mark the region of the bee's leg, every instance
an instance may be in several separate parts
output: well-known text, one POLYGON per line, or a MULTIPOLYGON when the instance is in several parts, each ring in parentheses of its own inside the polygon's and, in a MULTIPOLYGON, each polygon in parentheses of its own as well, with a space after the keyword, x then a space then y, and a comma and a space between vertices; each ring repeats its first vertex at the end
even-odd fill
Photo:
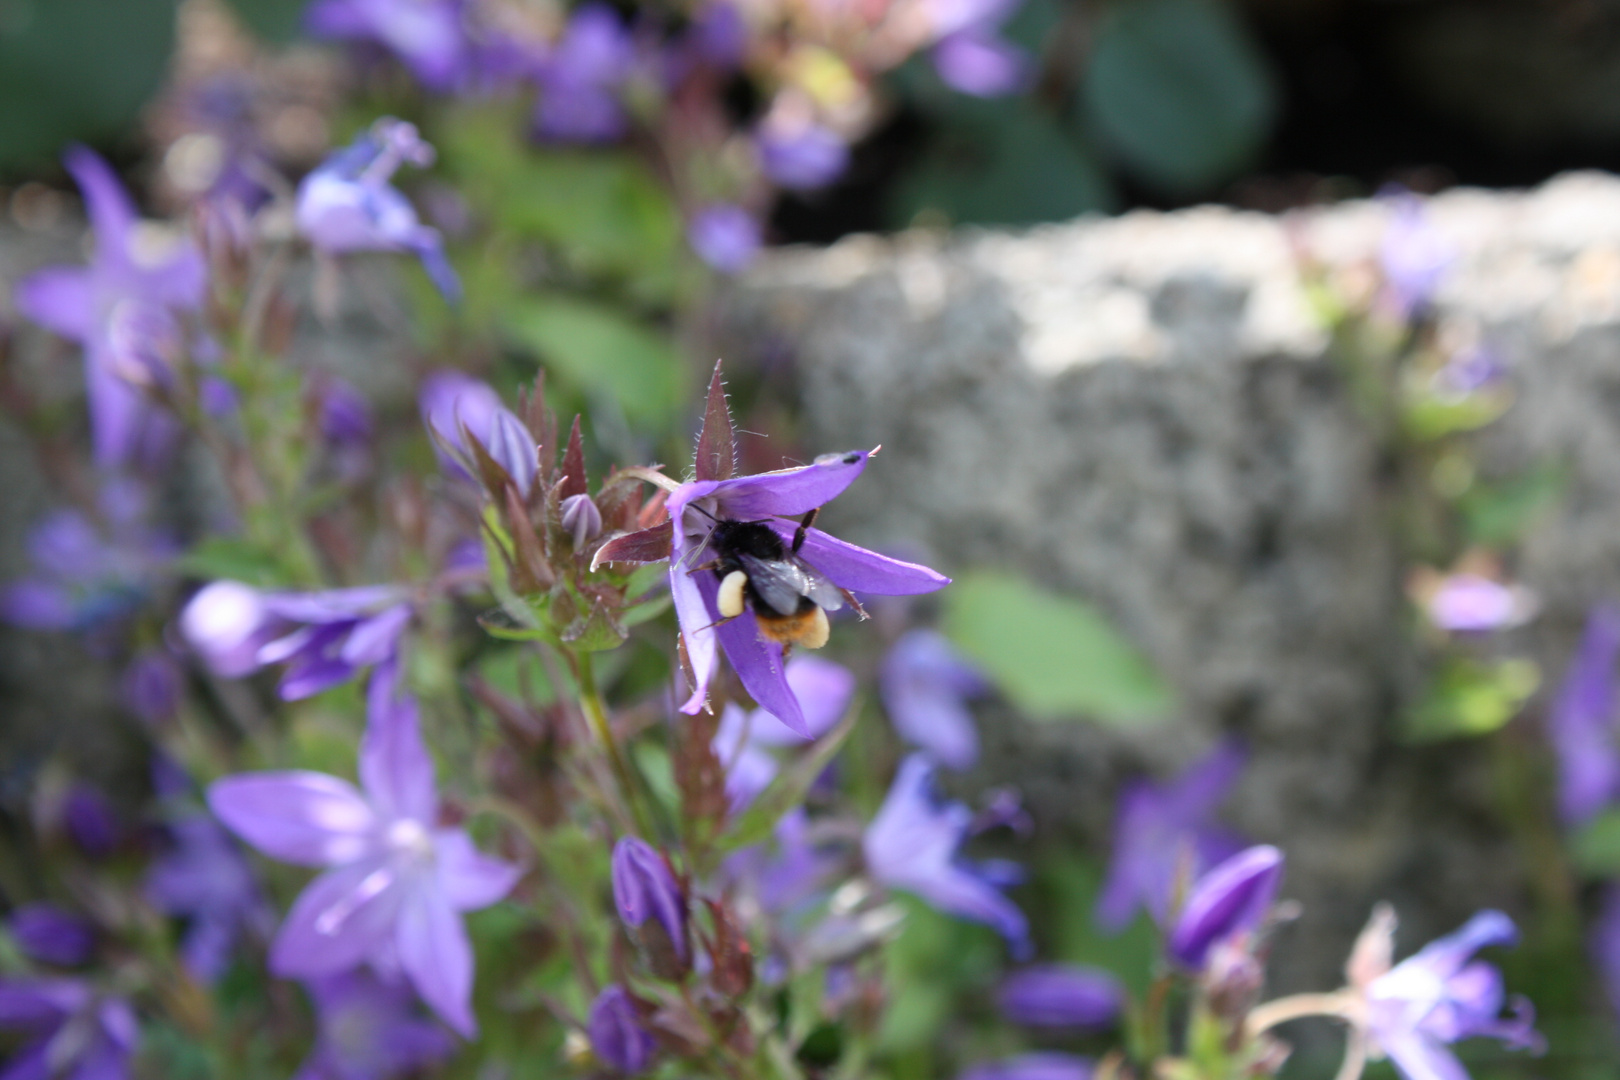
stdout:
POLYGON ((793 642, 785 642, 782 647, 782 661, 785 664, 792 654, 793 648, 793 642))
POLYGON ((819 508, 815 508, 806 513, 800 521, 795 533, 791 546, 791 552, 796 555, 804 543, 808 530, 816 519, 819 513, 819 508))
POLYGON ((864 608, 850 590, 841 587, 839 591, 844 599, 861 620, 865 620, 869 617, 864 608))
POLYGON ((716 559, 691 568, 688 572, 690 576, 706 570, 719 570, 721 566, 720 560, 716 559))

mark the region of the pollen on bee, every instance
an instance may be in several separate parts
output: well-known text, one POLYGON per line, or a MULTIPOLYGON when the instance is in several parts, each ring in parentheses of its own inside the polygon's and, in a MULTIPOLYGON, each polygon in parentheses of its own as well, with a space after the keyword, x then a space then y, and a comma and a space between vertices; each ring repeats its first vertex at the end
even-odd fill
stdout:
POLYGON ((742 614, 744 606, 744 590, 748 580, 745 571, 735 570, 725 576, 720 583, 717 598, 718 614, 725 619, 736 618, 742 614))
POLYGON ((799 643, 806 649, 819 649, 826 645, 830 636, 830 623, 825 610, 817 606, 812 614, 810 625, 799 639, 799 643))

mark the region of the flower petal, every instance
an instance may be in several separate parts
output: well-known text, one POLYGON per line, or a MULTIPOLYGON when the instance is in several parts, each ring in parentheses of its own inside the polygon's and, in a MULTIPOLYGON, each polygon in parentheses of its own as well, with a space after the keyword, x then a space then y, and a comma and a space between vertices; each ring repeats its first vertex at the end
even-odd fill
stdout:
POLYGON ((281 977, 317 978, 346 971, 372 958, 389 947, 392 932, 400 917, 404 890, 394 870, 381 858, 368 858, 320 874, 297 898, 272 942, 269 960, 271 971, 281 977))
POLYGON ((1238 854, 1212 869, 1194 884, 1167 941, 1167 949, 1172 957, 1193 970, 1202 968, 1210 948, 1217 942, 1237 932, 1256 928, 1271 908, 1282 876, 1284 862, 1282 852, 1271 845, 1257 845, 1238 854))
POLYGON ((151 407, 143 392, 116 374, 107 343, 98 337, 91 341, 86 354, 86 386, 92 429, 93 447, 97 463, 104 466, 121 465, 135 455, 144 421, 151 407))
POLYGON ((478 910, 493 904, 504 898, 523 875, 523 867, 484 854, 475 847, 467 833, 460 829, 443 829, 434 834, 438 887, 454 911, 478 910))
POLYGON ((377 585, 303 593, 267 593, 262 597, 265 610, 290 621, 319 624, 364 619, 388 605, 404 600, 404 591, 395 586, 377 585))
POLYGON ((253 847, 281 861, 310 866, 334 865, 355 860, 370 850, 378 823, 370 805, 351 784, 326 774, 306 771, 286 771, 229 776, 214 783, 208 790, 208 803, 218 819, 253 847))
POLYGON ((23 280, 17 287, 14 298, 17 309, 25 316, 64 337, 81 342, 87 341, 94 334, 95 304, 90 273, 83 268, 62 266, 44 269, 23 280))
POLYGON ((436 820, 438 803, 434 777, 434 764, 420 733, 417 703, 411 695, 396 691, 392 678, 374 677, 368 692, 368 721, 359 756, 359 773, 364 790, 382 820, 408 819, 431 825, 436 820))
POLYGON ((80 188, 95 237, 97 251, 96 262, 115 266, 128 266, 130 261, 128 252, 129 234, 137 223, 137 213, 132 201, 112 170, 99 155, 83 146, 74 146, 65 155, 65 164, 80 188))
POLYGON ((710 683, 717 671, 718 659, 715 597, 718 587, 711 574, 705 571, 694 574, 676 558, 671 561, 669 577, 671 592, 681 633, 696 682, 690 697, 681 707, 681 712, 694 715, 704 707, 710 683))
MULTIPOLYGON (((880 595, 914 595, 935 591, 950 583, 951 579, 925 566, 894 559, 840 540, 812 527, 808 531, 798 555, 841 588, 880 595)), ((790 524, 778 522, 776 527, 787 539, 796 531, 790 524)))
MULTIPOLYGON (((823 455, 811 465, 719 481, 689 485, 696 489, 707 488, 706 494, 713 494, 724 509, 721 516, 741 520, 753 520, 771 517, 798 517, 829 502, 848 488, 864 469, 871 451, 853 451, 848 453, 823 455)), ((671 496, 671 515, 675 514, 676 496, 671 496)))
POLYGON ((340 657, 344 662, 358 667, 380 663, 393 655, 400 637, 412 617, 412 607, 405 602, 385 609, 381 612, 359 622, 350 633, 340 652, 340 657))
POLYGON ((461 918, 451 906, 447 897, 434 886, 413 888, 406 898, 398 921, 397 947, 401 964, 422 999, 453 1029, 465 1037, 472 1038, 478 1030, 470 1005, 473 976, 473 953, 461 918))
POLYGON ((1468 1073, 1452 1053, 1441 1044, 1414 1030, 1407 1029, 1393 1034, 1380 1033, 1379 1043, 1406 1080, 1470 1080, 1468 1073))
POLYGON ((800 705, 786 679, 781 645, 766 641, 761 635, 753 612, 745 610, 741 615, 717 626, 715 632, 731 664, 744 688, 760 707, 772 714, 791 730, 807 738, 813 737, 807 725, 800 705))

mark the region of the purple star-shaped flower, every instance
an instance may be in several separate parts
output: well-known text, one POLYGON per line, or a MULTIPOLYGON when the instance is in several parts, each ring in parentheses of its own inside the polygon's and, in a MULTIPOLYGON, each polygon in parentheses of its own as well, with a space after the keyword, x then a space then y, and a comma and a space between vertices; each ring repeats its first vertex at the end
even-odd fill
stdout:
POLYGON ((925 750, 950 769, 963 770, 973 767, 979 755, 979 741, 974 719, 966 700, 988 693, 991 688, 985 677, 958 654, 945 637, 936 631, 920 629, 907 632, 892 646, 880 670, 880 691, 884 706, 897 733, 906 741, 925 750))
POLYGON ((1158 786, 1141 780, 1128 785, 1121 797, 1115 823, 1112 862, 1094 914, 1099 925, 1112 932, 1123 931, 1139 908, 1145 908, 1162 926, 1178 876, 1185 874, 1189 880, 1239 850, 1243 844, 1233 835, 1215 825, 1214 814, 1243 769, 1244 755, 1235 747, 1227 744, 1192 765, 1172 781, 1158 786))
POLYGON ((1548 735, 1559 764, 1559 808, 1566 825, 1580 826, 1620 799, 1620 748, 1616 744, 1616 708, 1615 664, 1620 657, 1620 609, 1605 603, 1590 610, 1582 639, 1547 714, 1548 735))
MULTIPOLYGON (((808 736, 803 712, 785 678, 782 645, 764 637, 751 609, 729 620, 721 619, 717 602, 720 576, 706 566, 718 557, 711 540, 715 524, 723 521, 764 522, 789 545, 794 541, 798 520, 844 491, 864 469, 869 451, 827 455, 804 467, 721 480, 698 480, 681 485, 667 500, 673 528, 670 580, 676 611, 697 684, 681 711, 694 714, 704 707, 722 648, 753 700, 793 730, 808 736)), ((805 530, 798 557, 840 589, 884 595, 906 595, 935 591, 950 581, 930 568, 893 559, 839 540, 813 527, 805 530)))
POLYGON ((25 316, 84 346, 86 382, 96 462, 108 468, 152 457, 173 440, 175 421, 153 404, 142 388, 159 378, 152 360, 158 354, 170 360, 180 338, 178 315, 201 307, 206 289, 206 268, 201 255, 189 241, 170 242, 139 222, 133 203, 105 162, 90 150, 78 146, 67 153, 66 164, 83 193, 95 238, 94 258, 88 267, 52 267, 34 274, 19 285, 14 300, 25 316))
POLYGON ((253 873, 239 847, 213 819, 199 812, 169 824, 172 847, 151 864, 145 883, 146 896, 159 911, 189 921, 181 944, 181 958, 194 979, 211 984, 226 972, 234 946, 244 930, 267 933, 273 920, 253 873))
POLYGON ((543 139, 571 142, 599 143, 618 139, 627 128, 627 119, 618 92, 632 72, 635 61, 635 47, 630 33, 610 6, 600 3, 585 3, 574 12, 562 34, 538 64, 539 97, 534 122, 536 133, 543 139))
POLYGON ((476 1028, 470 1005, 474 960, 460 913, 489 906, 508 894, 522 872, 517 867, 479 853, 463 828, 440 828, 432 760, 421 738, 415 700, 395 692, 392 679, 378 678, 370 687, 368 728, 360 749, 361 790, 336 777, 308 771, 273 772, 226 777, 209 788, 209 804, 218 818, 252 846, 280 861, 327 868, 300 895, 275 936, 270 953, 271 970, 284 977, 316 979, 347 972, 369 961, 387 970, 397 963, 428 1005, 455 1030, 470 1037, 476 1028))
POLYGON ((362 41, 375 43, 395 54, 427 89, 443 92, 455 89, 464 80, 471 50, 463 24, 464 0, 316 0, 305 13, 305 27, 314 36, 339 41, 362 41))
POLYGON ((739 273, 752 263, 762 247, 763 241, 760 224, 747 210, 734 204, 724 203, 703 207, 692 215, 687 228, 688 242, 696 254, 712 268, 726 274, 739 273))
POLYGON ((399 980, 385 981, 364 968, 310 981, 307 986, 318 1016, 318 1035, 314 1049, 294 1080, 387 1080, 437 1064, 454 1054, 455 1042, 440 1026, 421 1015, 408 985, 399 980))
POLYGON ((0 980, 0 1030, 21 1031, 24 1040, 14 1055, 5 1063, 2 1075, 8 1080, 124 1080, 129 1076, 128 1059, 138 1043, 139 1033, 135 1015, 124 999, 98 995, 88 984, 71 979, 0 980))
POLYGON ((295 215, 298 228, 316 249, 332 256, 359 251, 400 251, 415 254, 441 293, 454 303, 460 296, 460 283, 444 254, 439 231, 422 224, 410 201, 387 181, 403 163, 430 166, 436 156, 432 147, 421 139, 414 124, 384 116, 350 146, 332 154, 303 180, 297 191, 295 215))
POLYGON ((1455 933, 1435 941, 1390 970, 1378 974, 1362 987, 1366 1011, 1366 1024, 1376 1049, 1389 1057, 1406 1080, 1467 1080, 1467 1073, 1447 1046, 1468 1037, 1484 1036, 1499 1039, 1512 1048, 1539 1050, 1543 1042, 1534 1029, 1534 1012, 1528 1000, 1516 999, 1512 1017, 1501 1016, 1505 998, 1500 972, 1491 964, 1470 959, 1479 949, 1493 945, 1513 945, 1517 939, 1516 927, 1506 915, 1496 911, 1481 911, 1455 933))
POLYGON ((974 819, 973 811, 961 803, 939 801, 933 790, 934 766, 923 755, 913 754, 904 760, 882 807, 864 833, 862 844, 868 870, 882 885, 913 892, 938 910, 992 926, 1006 938, 1018 956, 1028 952, 1028 927, 1026 917, 999 889, 1009 883, 1001 865, 975 865, 958 858, 958 849, 968 835, 974 819))
MULTIPOLYGON (((802 746, 808 738, 789 728, 765 709, 747 711, 733 703, 727 703, 713 746, 717 756, 726 770, 726 784, 733 812, 739 812, 770 784, 780 770, 772 748, 802 746)), ((854 692, 855 676, 844 666, 815 657, 795 657, 787 663, 785 676, 790 689, 802 706, 805 729, 810 739, 818 738, 841 719, 854 692)))
POLYGON ((1019 7, 1021 0, 930 0, 929 9, 937 41, 931 54, 933 63, 942 80, 958 91, 980 97, 995 97, 1017 92, 1027 83, 1029 74, 1029 58, 1024 52, 998 36, 999 28, 1019 7))

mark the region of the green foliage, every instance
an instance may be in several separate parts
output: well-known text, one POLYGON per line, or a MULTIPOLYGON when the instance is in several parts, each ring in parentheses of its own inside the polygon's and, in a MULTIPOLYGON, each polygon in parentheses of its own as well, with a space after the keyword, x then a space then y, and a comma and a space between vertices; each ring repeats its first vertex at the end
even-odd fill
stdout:
POLYGON ((535 298, 513 306, 505 319, 505 327, 514 339, 535 352, 548 369, 587 389, 597 402, 616 402, 630 421, 664 430, 672 422, 682 406, 682 367, 678 353, 668 337, 642 324, 618 307, 556 295, 535 298))
POLYGON ((261 587, 285 586, 288 582, 280 558, 252 541, 239 537, 217 535, 204 538, 178 560, 177 569, 181 574, 205 581, 224 579, 233 580, 261 587))
POLYGON ((267 42, 276 43, 287 43, 297 37, 301 28, 303 12, 309 5, 308 0, 228 0, 231 8, 251 31, 267 42))
POLYGON ((963 652, 978 662, 1013 702, 1031 716, 1042 719, 1093 717, 1109 724, 1131 725, 1163 716, 1171 708, 1173 696, 1145 658, 1110 626, 1105 616, 1085 602, 1040 589, 1024 579, 1001 572, 980 571, 962 575, 945 595, 947 634, 963 652))
POLYGON ((1258 152, 1277 113, 1271 75, 1244 29, 1224 4, 1211 0, 1132 0, 1112 6, 1101 22, 1081 86, 1085 108, 1126 166, 1150 183, 1174 194, 1192 194, 1229 179, 1258 152))
POLYGON ((1516 715, 1540 683, 1540 671, 1533 662, 1518 658, 1495 661, 1483 661, 1457 655, 1444 662, 1424 697, 1406 718, 1405 736, 1412 741, 1421 742, 1482 735, 1499 729, 1516 715))
POLYGON ((1104 968, 1119 978, 1136 999, 1146 996, 1160 948, 1157 933, 1152 923, 1144 914, 1121 934, 1107 935, 1099 930, 1092 915, 1103 883, 1103 868, 1097 860, 1063 850, 1047 850, 1036 860, 1037 874, 1034 884, 1039 910, 1051 913, 1051 954, 1055 960, 1104 968))
POLYGON ((1002 945, 995 933, 984 926, 953 919, 912 898, 901 897, 907 914, 900 935, 884 953, 892 996, 878 1035, 879 1050, 889 1056, 913 1058, 906 1075, 934 1075, 936 1071, 927 1067, 938 1047, 946 1022, 961 997, 976 990, 988 990, 999 973, 1002 945))
POLYGON ((174 38, 176 0, 0 0, 0 173, 48 164, 71 142, 112 140, 127 133, 163 80, 174 38))
POLYGON ((1518 539, 1539 514, 1552 504, 1567 489, 1569 476, 1566 468, 1548 463, 1522 476, 1491 484, 1475 483, 1462 500, 1461 507, 1468 536, 1473 543, 1488 545, 1504 544, 1518 539))
POLYGON ((719 845, 722 851, 734 851, 766 840, 784 815, 795 806, 802 804, 810 787, 824 771, 853 729, 860 710, 853 706, 834 728, 825 734, 806 752, 776 776, 768 786, 731 825, 719 845))
POLYGON ((1611 809, 1592 820, 1575 834, 1571 846, 1571 855, 1577 866, 1586 874, 1596 877, 1620 876, 1620 810, 1611 809))

